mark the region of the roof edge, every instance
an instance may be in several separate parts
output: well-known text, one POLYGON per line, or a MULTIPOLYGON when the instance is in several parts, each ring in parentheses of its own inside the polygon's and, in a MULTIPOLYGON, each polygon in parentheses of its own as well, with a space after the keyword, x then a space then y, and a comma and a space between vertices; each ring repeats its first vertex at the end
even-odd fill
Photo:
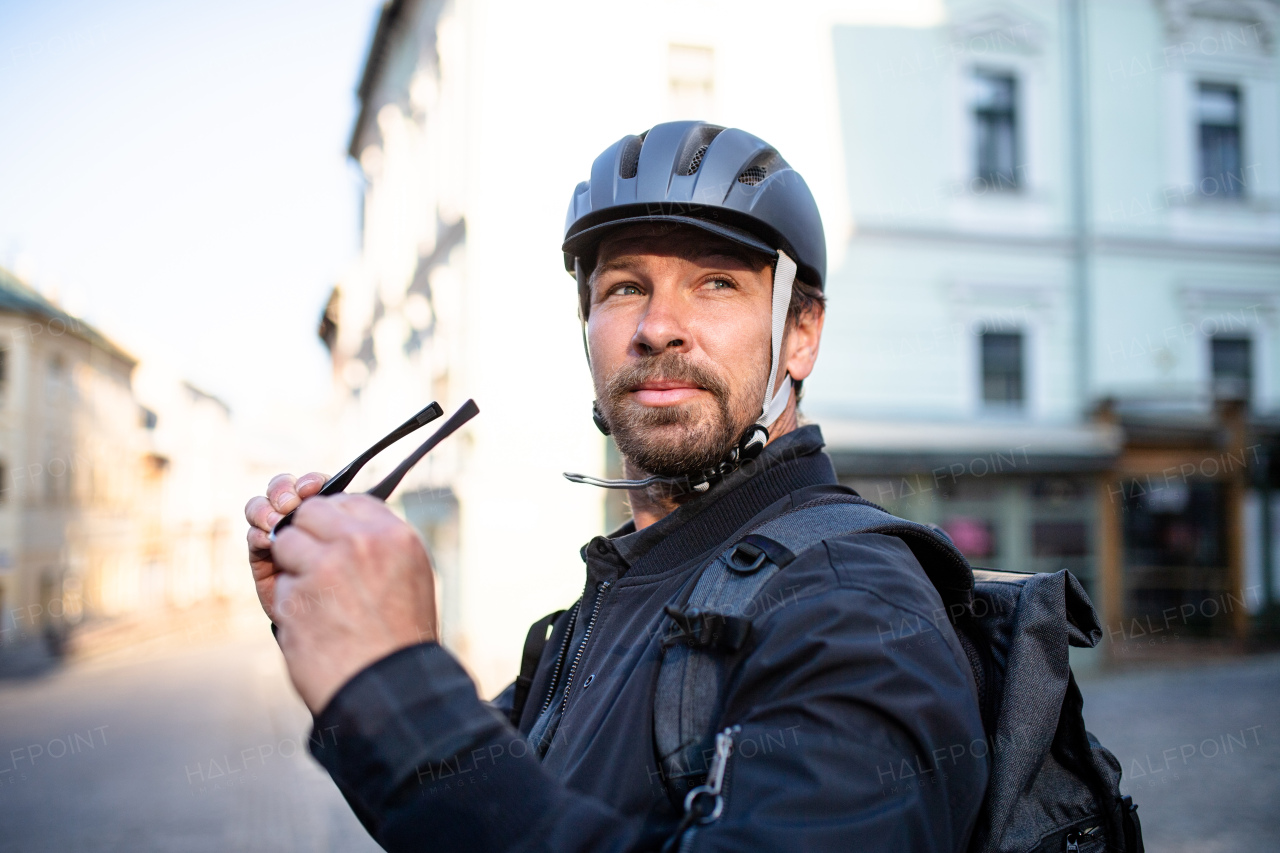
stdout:
POLYGON ((358 145, 362 131, 370 119, 370 99, 380 79, 387 60, 390 39, 407 5, 409 0, 386 0, 381 9, 376 27, 366 57, 364 66, 356 92, 360 102, 360 109, 349 140, 347 152, 350 157, 358 161, 359 157, 358 145))
POLYGON ((82 319, 63 310, 7 269, 0 267, 0 310, 35 318, 41 318, 51 323, 55 320, 60 321, 64 328, 55 335, 69 334, 123 361, 132 369, 138 365, 139 359, 129 353, 102 332, 82 319))

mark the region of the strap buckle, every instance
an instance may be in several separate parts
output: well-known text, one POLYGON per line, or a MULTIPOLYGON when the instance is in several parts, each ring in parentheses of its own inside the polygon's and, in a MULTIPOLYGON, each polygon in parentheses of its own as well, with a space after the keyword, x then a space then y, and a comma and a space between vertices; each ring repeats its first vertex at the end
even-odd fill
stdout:
POLYGON ((663 648, 683 643, 691 646, 716 649, 722 651, 736 652, 742 647, 751 632, 751 623, 749 619, 724 614, 695 607, 683 611, 673 605, 667 605, 664 609, 674 622, 675 630, 668 633, 661 639, 663 648))
POLYGON ((729 569, 740 574, 750 574, 759 570, 768 559, 768 554, 762 549, 748 542, 744 541, 737 544, 733 551, 731 551, 726 559, 726 564, 729 569))

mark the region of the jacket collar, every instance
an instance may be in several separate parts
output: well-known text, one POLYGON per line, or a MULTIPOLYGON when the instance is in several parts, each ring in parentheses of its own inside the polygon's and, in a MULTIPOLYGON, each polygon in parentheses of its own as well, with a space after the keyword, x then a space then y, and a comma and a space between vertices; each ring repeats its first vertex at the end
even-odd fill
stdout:
POLYGON ((806 487, 838 482, 829 456, 821 452, 824 442, 818 425, 806 425, 770 443, 759 457, 744 464, 705 494, 695 497, 656 523, 638 532, 631 520, 607 537, 597 537, 581 550, 591 576, 597 575, 597 560, 609 564, 631 576, 657 574, 678 566, 713 549, 722 548, 728 538, 754 517, 790 493, 806 487))

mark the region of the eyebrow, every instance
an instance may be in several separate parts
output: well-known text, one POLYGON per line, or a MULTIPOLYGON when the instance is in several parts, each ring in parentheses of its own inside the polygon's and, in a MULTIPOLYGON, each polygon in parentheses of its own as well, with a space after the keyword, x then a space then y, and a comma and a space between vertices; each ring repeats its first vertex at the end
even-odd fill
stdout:
POLYGON ((592 273, 591 279, 594 280, 603 274, 617 270, 628 270, 632 268, 634 264, 636 256, 632 255, 625 255, 610 260, 606 262, 597 264, 592 273))

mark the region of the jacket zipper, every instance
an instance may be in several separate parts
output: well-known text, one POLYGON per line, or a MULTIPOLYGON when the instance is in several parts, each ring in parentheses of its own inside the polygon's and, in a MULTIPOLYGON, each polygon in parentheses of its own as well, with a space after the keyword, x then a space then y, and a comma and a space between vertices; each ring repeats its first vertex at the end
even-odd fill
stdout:
POLYGON ((581 599, 573 605, 565 636, 556 660, 550 679, 548 691, 539 713, 539 717, 545 713, 553 701, 559 676, 571 642, 577 616, 580 609, 581 599))
POLYGON ((576 670, 583 656, 601 608, 605 594, 611 586, 611 581, 601 581, 597 588, 597 597, 584 632, 583 638, 571 663, 566 676, 566 683, 559 711, 562 715, 567 705, 576 670))

